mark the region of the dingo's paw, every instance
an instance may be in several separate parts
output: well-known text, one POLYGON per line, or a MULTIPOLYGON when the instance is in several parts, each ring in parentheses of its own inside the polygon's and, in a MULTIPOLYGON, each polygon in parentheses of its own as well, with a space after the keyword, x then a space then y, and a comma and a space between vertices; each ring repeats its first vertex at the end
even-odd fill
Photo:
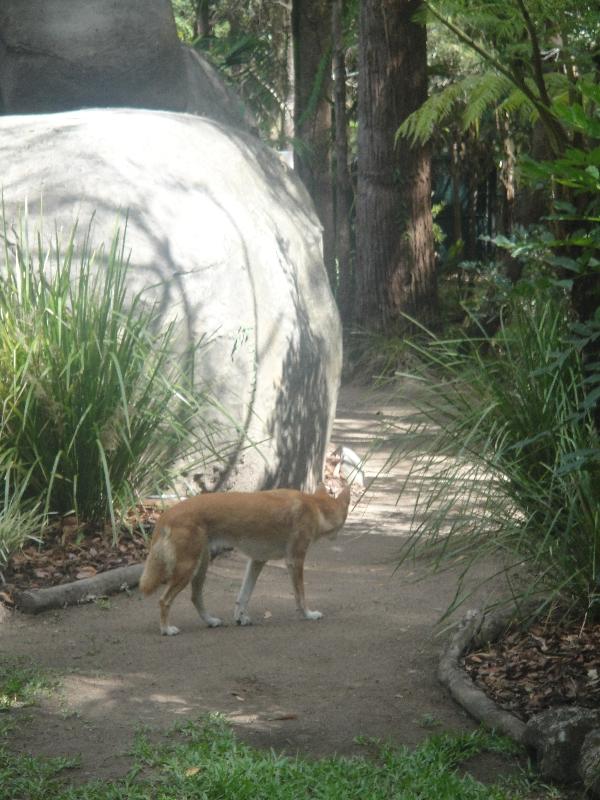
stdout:
POLYGON ((304 617, 309 620, 316 620, 320 619, 324 616, 321 612, 317 611, 305 610, 304 613, 304 617))
POLYGON ((172 636, 176 635, 180 633, 180 629, 175 626, 168 625, 161 628, 161 635, 172 636))
POLYGON ((243 626, 247 626, 252 624, 252 620, 250 616, 245 612, 237 612, 234 616, 235 622, 239 625, 243 626))
POLYGON ((220 618, 211 616, 207 616, 204 620, 208 627, 212 627, 210 628, 222 626, 223 624, 222 620, 220 618))

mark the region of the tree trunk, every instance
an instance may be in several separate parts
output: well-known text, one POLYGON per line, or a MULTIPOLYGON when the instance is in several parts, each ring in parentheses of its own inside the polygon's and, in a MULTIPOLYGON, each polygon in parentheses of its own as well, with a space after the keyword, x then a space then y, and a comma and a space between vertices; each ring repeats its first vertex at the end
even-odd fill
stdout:
MULTIPOLYGON (((500 233, 508 237, 512 234, 514 226, 516 192, 515 171, 516 160, 514 139, 511 133, 508 114, 497 112, 497 128, 501 137, 503 157, 499 175, 502 188, 501 203, 501 211, 499 225, 500 233)), ((511 282, 516 283, 521 276, 523 267, 522 263, 513 258, 507 251, 500 251, 498 255, 504 266, 504 271, 511 282)))
POLYGON ((289 6, 284 9, 284 36, 286 60, 285 76, 283 83, 283 101, 281 112, 280 135, 280 144, 287 149, 291 149, 291 145, 294 135, 294 97, 295 93, 294 88, 295 81, 294 70, 294 45, 292 27, 291 2, 289 6))
POLYGON ((195 23, 195 36, 201 38, 207 38, 211 35, 210 12, 210 0, 197 0, 195 14, 196 18, 195 23))
POLYGON ((458 132, 454 132, 451 147, 451 154, 450 167, 452 191, 452 220, 453 242, 460 246, 462 252, 464 244, 463 239, 462 213, 461 190, 462 183, 461 156, 461 144, 458 132))
POLYGON ((359 326, 390 332, 406 326, 405 313, 428 325, 437 321, 437 300, 431 208, 431 161, 428 147, 412 146, 405 138, 394 143, 397 127, 427 98, 426 28, 412 20, 421 5, 420 0, 361 0, 359 54, 357 232, 357 293, 356 316, 359 326))
POLYGON ((469 129, 465 142, 466 150, 465 155, 467 186, 465 246, 464 252, 466 261, 474 263, 477 259, 477 213, 479 170, 477 144, 473 130, 469 129))
POLYGON ((337 298, 343 322, 349 322, 352 313, 353 291, 353 281, 351 257, 352 246, 351 225, 352 188, 348 165, 347 119, 346 110, 346 74, 342 24, 344 5, 343 0, 333 0, 332 11, 332 30, 333 52, 335 139, 335 254, 336 252, 338 287, 337 298))
POLYGON ((292 26, 294 39, 295 69, 295 100, 294 104, 295 140, 294 165, 314 201, 323 227, 323 251, 325 264, 333 287, 335 285, 334 228, 333 200, 330 161, 331 139, 331 105, 330 101, 331 75, 331 9, 329 0, 294 0, 292 10, 292 26))

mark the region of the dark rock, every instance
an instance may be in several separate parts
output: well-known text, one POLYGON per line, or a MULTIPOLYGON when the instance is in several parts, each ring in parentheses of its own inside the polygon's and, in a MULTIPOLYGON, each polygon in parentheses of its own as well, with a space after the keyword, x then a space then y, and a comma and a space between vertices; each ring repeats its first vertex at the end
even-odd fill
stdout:
POLYGON ((586 789, 592 798, 600 798, 600 728, 595 728, 586 735, 582 746, 579 760, 578 769, 579 775, 586 789))
POLYGON ((132 107, 202 114, 223 123, 247 128, 253 125, 240 100, 227 87, 217 71, 206 59, 179 41, 170 0, 128 0, 124 3, 104 0, 3 0, 0 4, 0 113, 11 114, 46 113, 93 107, 132 107))
POLYGON ((579 780, 578 764, 581 749, 586 737, 592 730, 600 727, 600 710, 570 706, 547 710, 534 716, 528 721, 522 741, 524 745, 535 751, 539 770, 544 779, 565 783, 575 782, 579 780))

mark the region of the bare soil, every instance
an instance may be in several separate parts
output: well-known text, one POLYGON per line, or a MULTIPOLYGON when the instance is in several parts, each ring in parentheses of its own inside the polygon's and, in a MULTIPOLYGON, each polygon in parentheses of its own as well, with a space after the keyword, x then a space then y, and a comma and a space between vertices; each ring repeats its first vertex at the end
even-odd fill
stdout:
MULTIPOLYGON (((320 541, 309 553, 305 574, 309 604, 324 613, 322 621, 300 621, 296 616, 285 565, 277 562, 268 565, 259 579, 250 607, 255 625, 241 628, 232 623, 213 630, 202 625, 186 594, 176 600, 171 619, 183 632, 177 637, 160 637, 158 630, 157 598, 143 599, 137 591, 87 605, 29 617, 0 606, 0 651, 57 673, 62 688, 35 706, 17 711, 17 717, 27 717, 27 724, 16 725, 10 746, 39 755, 81 755, 81 768, 73 773, 73 780, 110 779, 125 774, 132 763, 129 754, 135 732, 143 725, 162 733, 177 721, 216 711, 229 719, 240 737, 256 745, 311 757, 362 752, 355 740, 358 735, 386 739, 412 747, 432 732, 473 730, 474 724, 438 684, 436 673, 442 641, 435 624, 455 593, 455 577, 450 572, 417 582, 415 567, 395 570, 394 557, 413 516, 410 489, 398 498, 408 465, 400 463, 380 478, 351 513, 347 525, 336 541, 320 541)), ((342 390, 333 440, 364 454, 385 423, 392 424, 410 401, 411 386, 401 399, 355 386, 342 390)), ((245 562, 237 553, 225 553, 212 562, 206 585, 206 605, 211 612, 230 621, 245 562)), ((481 778, 493 778, 515 766, 496 757, 486 757, 469 767, 481 778)), ((366 466, 368 479, 379 473, 390 452, 382 445, 366 466)))

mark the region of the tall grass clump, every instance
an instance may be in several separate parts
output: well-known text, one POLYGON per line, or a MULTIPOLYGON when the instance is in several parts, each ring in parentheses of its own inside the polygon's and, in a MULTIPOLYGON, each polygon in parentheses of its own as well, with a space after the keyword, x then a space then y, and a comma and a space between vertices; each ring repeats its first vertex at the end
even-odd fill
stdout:
POLYGON ((15 484, 10 467, 0 467, 0 586, 3 581, 3 571, 6 566, 11 555, 18 550, 29 540, 38 540, 44 523, 44 516, 36 505, 25 501, 24 497, 27 487, 27 476, 15 484))
POLYGON ((401 561, 420 552, 430 553, 436 568, 462 564, 454 607, 465 599, 464 578, 476 562, 488 556, 501 557, 501 571, 508 577, 513 600, 535 600, 539 611, 555 603, 588 619, 600 618, 600 445, 592 414, 593 406, 586 399, 586 375, 579 346, 573 335, 568 302, 559 292, 532 291, 513 295, 504 309, 497 333, 439 339, 432 336, 426 344, 414 344, 424 385, 419 411, 409 428, 396 437, 396 457, 411 455, 414 461, 407 482, 416 483, 417 495, 412 532, 401 553, 401 561), (425 431, 434 439, 423 446, 425 431))
POLYGON ((174 356, 175 326, 156 330, 157 309, 142 302, 140 293, 130 298, 126 291, 127 262, 124 239, 117 230, 109 248, 92 248, 89 232, 80 237, 75 225, 64 247, 57 234, 48 246, 38 233, 33 247, 24 221, 11 232, 4 222, 4 263, 0 265, 0 397, 2 408, 0 456, 15 474, 27 475, 27 495, 36 497, 46 511, 77 514, 84 521, 114 519, 120 508, 130 505, 139 495, 168 485, 176 461, 189 455, 212 457, 211 430, 203 420, 210 402, 206 393, 195 390, 185 369, 186 360, 174 356))

